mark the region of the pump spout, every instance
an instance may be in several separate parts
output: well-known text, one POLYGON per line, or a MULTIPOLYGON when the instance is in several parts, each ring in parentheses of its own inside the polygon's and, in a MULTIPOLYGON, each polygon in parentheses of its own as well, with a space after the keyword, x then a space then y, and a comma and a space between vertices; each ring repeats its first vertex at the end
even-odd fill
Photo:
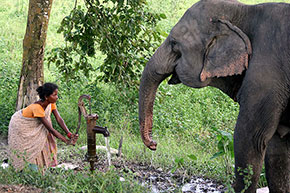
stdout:
POLYGON ((103 127, 99 126, 96 125, 93 129, 94 132, 99 134, 103 134, 105 138, 106 137, 109 137, 110 135, 109 131, 108 131, 107 127, 103 127))

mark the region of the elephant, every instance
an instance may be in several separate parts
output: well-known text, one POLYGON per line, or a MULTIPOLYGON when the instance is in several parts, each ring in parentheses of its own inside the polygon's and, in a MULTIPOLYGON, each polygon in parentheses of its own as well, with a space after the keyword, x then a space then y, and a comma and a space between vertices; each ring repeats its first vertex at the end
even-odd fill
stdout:
POLYGON ((188 9, 178 22, 171 30, 168 36, 145 65, 140 81, 139 94, 139 121, 140 131, 143 143, 151 150, 156 150, 157 144, 152 138, 153 116, 153 111, 155 96, 161 81, 168 80, 168 84, 177 84, 181 83, 192 88, 200 88, 211 86, 219 89, 239 104, 239 112, 234 131, 235 179, 233 186, 235 192, 255 193, 263 164, 265 162, 266 178, 270 192, 281 193, 290 192, 290 107, 289 99, 290 93, 290 4, 284 3, 268 3, 253 5, 244 4, 235 0, 201 0, 188 9), (247 187, 244 181, 247 175, 243 172, 248 167, 252 167, 253 173, 250 178, 251 185, 247 187))

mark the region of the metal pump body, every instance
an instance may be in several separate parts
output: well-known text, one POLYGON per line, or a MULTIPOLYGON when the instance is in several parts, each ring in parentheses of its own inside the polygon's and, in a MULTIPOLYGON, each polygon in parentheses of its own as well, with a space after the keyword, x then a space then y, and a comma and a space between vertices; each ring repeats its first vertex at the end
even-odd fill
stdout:
POLYGON ((105 138, 110 136, 109 130, 105 127, 97 126, 96 123, 98 116, 97 114, 91 114, 91 96, 89 95, 83 95, 81 96, 80 96, 78 101, 79 119, 78 126, 76 131, 76 135, 77 134, 80 128, 81 122, 81 116, 82 114, 85 118, 87 125, 87 150, 86 159, 90 164, 90 170, 92 171, 95 169, 94 164, 97 160, 98 159, 96 153, 96 134, 103 134, 105 138), (84 99, 88 99, 89 101, 89 109, 90 111, 88 115, 83 101, 83 99, 84 99))

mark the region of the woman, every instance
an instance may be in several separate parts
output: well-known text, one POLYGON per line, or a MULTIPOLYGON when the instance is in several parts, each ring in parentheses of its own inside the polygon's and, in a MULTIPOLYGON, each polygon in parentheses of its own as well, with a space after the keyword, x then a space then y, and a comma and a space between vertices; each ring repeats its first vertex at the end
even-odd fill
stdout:
POLYGON ((20 170, 24 168, 26 162, 33 166, 36 165, 41 168, 53 167, 57 165, 57 147, 54 136, 55 137, 61 140, 65 143, 74 145, 79 135, 73 135, 69 130, 58 112, 55 104, 58 99, 58 85, 51 83, 45 83, 44 85, 37 88, 37 90, 40 99, 27 107, 15 113, 12 117, 10 121, 8 135, 8 142, 12 163, 15 168, 20 170), (53 113, 59 126, 64 130, 69 140, 52 127, 51 118, 50 119, 51 112, 53 113))

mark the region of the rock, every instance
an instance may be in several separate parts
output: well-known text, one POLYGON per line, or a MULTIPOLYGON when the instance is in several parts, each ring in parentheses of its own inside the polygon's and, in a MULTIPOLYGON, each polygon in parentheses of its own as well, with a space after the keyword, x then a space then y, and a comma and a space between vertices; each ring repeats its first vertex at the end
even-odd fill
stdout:
POLYGON ((155 176, 150 176, 149 179, 151 181, 156 181, 157 177, 155 176))
POLYGON ((223 192, 216 187, 217 185, 212 182, 213 181, 203 179, 201 178, 191 179, 190 183, 186 183, 182 188, 182 192, 189 192, 200 193, 209 192, 216 193, 220 193, 223 192))
POLYGON ((2 163, 1 166, 4 170, 6 168, 10 166, 9 165, 8 163, 2 163))
POLYGON ((151 193, 159 193, 160 192, 157 187, 153 185, 151 189, 151 193))
POLYGON ((188 183, 186 184, 182 187, 182 192, 188 192, 192 191, 191 188, 192 187, 191 184, 188 183))
POLYGON ((268 187, 264 187, 264 188, 257 189, 257 191, 255 192, 260 193, 269 193, 269 191, 268 187))
POLYGON ((158 168, 157 171, 159 172, 163 172, 162 168, 158 168))
POLYGON ((57 165, 56 168, 62 168, 66 170, 70 170, 69 169, 73 170, 79 167, 78 165, 74 165, 69 163, 64 163, 57 165))

